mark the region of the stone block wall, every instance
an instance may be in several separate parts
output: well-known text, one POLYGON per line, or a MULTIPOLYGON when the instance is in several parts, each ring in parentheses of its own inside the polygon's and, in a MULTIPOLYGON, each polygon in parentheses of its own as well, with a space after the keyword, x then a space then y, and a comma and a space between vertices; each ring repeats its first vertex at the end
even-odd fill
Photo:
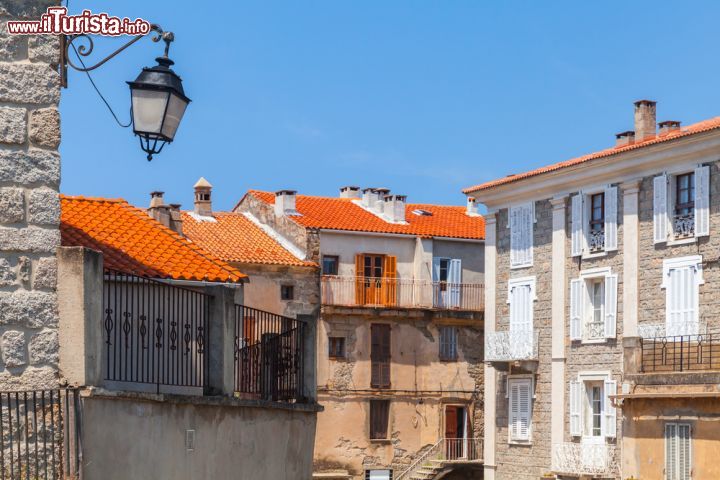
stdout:
POLYGON ((59 112, 60 86, 57 66, 59 59, 59 41, 55 36, 9 36, 6 31, 6 21, 16 19, 37 19, 54 2, 37 0, 10 0, 0 3, 0 390, 42 388, 58 385, 58 321, 56 287, 56 264, 55 251, 60 243, 59 219, 60 209, 58 194, 60 178, 60 157, 57 150, 60 140, 60 117, 59 112))

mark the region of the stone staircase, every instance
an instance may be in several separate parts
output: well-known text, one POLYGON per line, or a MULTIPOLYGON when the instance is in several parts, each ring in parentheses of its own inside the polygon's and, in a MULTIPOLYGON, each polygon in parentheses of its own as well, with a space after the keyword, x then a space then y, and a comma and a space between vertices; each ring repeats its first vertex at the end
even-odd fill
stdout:
POLYGON ((408 469, 398 475, 395 480, 434 480, 438 474, 453 464, 478 463, 482 463, 482 440, 473 438, 467 439, 449 439, 443 438, 427 450, 412 463, 408 469))
POLYGON ((426 463, 421 466, 412 473, 411 473, 409 477, 405 477, 409 480, 432 480, 444 469, 446 461, 442 460, 433 459, 426 463))

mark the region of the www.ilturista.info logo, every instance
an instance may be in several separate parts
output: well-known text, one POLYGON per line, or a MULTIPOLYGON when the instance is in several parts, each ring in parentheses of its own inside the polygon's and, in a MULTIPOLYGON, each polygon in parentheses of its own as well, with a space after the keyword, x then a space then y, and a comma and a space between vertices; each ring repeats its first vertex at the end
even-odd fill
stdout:
POLYGON ((80 15, 67 15, 67 7, 49 7, 46 13, 42 15, 40 21, 7 21, 7 33, 15 35, 36 35, 40 34, 63 35, 94 34, 109 36, 134 35, 144 35, 150 32, 152 24, 140 18, 133 20, 111 16, 105 13, 93 13, 89 10, 84 10, 80 15))

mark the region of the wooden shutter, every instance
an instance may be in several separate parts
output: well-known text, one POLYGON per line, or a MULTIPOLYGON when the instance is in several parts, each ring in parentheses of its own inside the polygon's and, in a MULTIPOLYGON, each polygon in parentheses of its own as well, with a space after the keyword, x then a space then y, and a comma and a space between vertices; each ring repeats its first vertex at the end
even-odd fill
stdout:
POLYGON ((509 429, 512 440, 530 440, 530 435, 531 409, 532 395, 531 387, 532 385, 531 379, 511 379, 509 382, 510 386, 509 399, 509 429))
POLYGON ((605 189, 604 196, 605 221, 604 226, 604 230, 605 242, 604 247, 605 251, 614 251, 618 249, 617 230, 617 225, 618 215, 617 211, 618 197, 618 188, 615 186, 611 186, 605 189))
POLYGON ((618 278, 617 274, 610 274, 605 277, 605 289, 604 322, 605 338, 616 338, 617 310, 618 278))
POLYGON ((584 294, 585 284, 584 280, 578 279, 572 279, 570 282, 570 340, 582 340, 584 300, 585 296, 584 294))
POLYGON ((366 303, 365 299, 364 276, 364 254, 357 254, 355 257, 355 305, 363 305, 366 303))
POLYGON ((371 324, 371 388, 389 388, 391 384, 390 377, 390 326, 385 324, 371 324))
POLYGON ((581 422, 582 416, 582 382, 575 380, 570 382, 570 409, 569 413, 570 419, 570 436, 582 436, 582 426, 581 422))
POLYGON ((665 174, 654 178, 653 183, 653 217, 654 239, 654 243, 662 243, 667 241, 668 231, 667 178, 665 174))
POLYGON ((695 234, 696 237, 705 236, 709 235, 710 224, 709 211, 710 204, 709 199, 710 185, 709 181, 710 173, 710 168, 707 166, 702 166, 695 169, 695 198, 694 202, 695 234))
POLYGON ((389 414, 389 400, 370 400, 370 439, 385 439, 387 438, 389 414))
POLYGON ((442 326, 440 329, 440 360, 456 360, 457 356, 457 329, 453 326, 442 326))
POLYGON ((603 400, 603 427, 604 435, 609 438, 615 438, 617 425, 616 418, 616 409, 612 404, 610 397, 617 394, 617 385, 616 381, 607 378, 604 382, 604 389, 605 397, 603 400))
POLYGON ((583 193, 579 193, 572 197, 571 206, 571 254, 573 257, 582 255, 584 244, 583 212, 583 193))
POLYGON ((394 306, 398 304, 397 272, 397 256, 386 255, 383 260, 383 273, 384 277, 383 282, 383 295, 382 297, 385 305, 394 306))

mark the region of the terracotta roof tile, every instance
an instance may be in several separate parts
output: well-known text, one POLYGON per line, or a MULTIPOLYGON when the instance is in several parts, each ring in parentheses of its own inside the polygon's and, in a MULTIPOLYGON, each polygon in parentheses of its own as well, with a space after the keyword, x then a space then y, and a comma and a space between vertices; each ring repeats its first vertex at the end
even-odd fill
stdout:
MULTIPOLYGON (((298 224, 310 228, 413 235, 425 237, 440 237, 474 239, 484 239, 485 231, 485 222, 482 216, 467 216, 465 207, 422 204, 407 204, 405 217, 407 224, 394 224, 386 221, 356 204, 352 199, 344 198, 296 195, 296 209, 302 215, 289 217, 298 224), (427 216, 413 214, 413 210, 426 210, 432 214, 427 216)), ((269 204, 274 204, 275 193, 251 190, 247 193, 269 204)))
POLYGON ((286 265, 293 266, 317 266, 317 264, 299 259, 244 215, 240 213, 222 212, 212 212, 216 221, 200 221, 193 215, 188 212, 182 212, 183 231, 194 242, 227 262, 286 265))
POLYGON ((529 171, 521 174, 511 175, 464 189, 462 192, 467 194, 496 187, 531 177, 584 163, 592 160, 604 158, 619 154, 625 152, 653 145, 720 128, 720 117, 714 117, 714 118, 702 121, 677 130, 671 131, 640 142, 624 146, 610 148, 597 152, 529 171))
POLYGON ((238 282, 247 276, 217 257, 148 216, 146 212, 129 204, 124 200, 61 195, 61 245, 66 246, 82 246, 103 252, 105 269, 157 278, 219 282, 238 282))

